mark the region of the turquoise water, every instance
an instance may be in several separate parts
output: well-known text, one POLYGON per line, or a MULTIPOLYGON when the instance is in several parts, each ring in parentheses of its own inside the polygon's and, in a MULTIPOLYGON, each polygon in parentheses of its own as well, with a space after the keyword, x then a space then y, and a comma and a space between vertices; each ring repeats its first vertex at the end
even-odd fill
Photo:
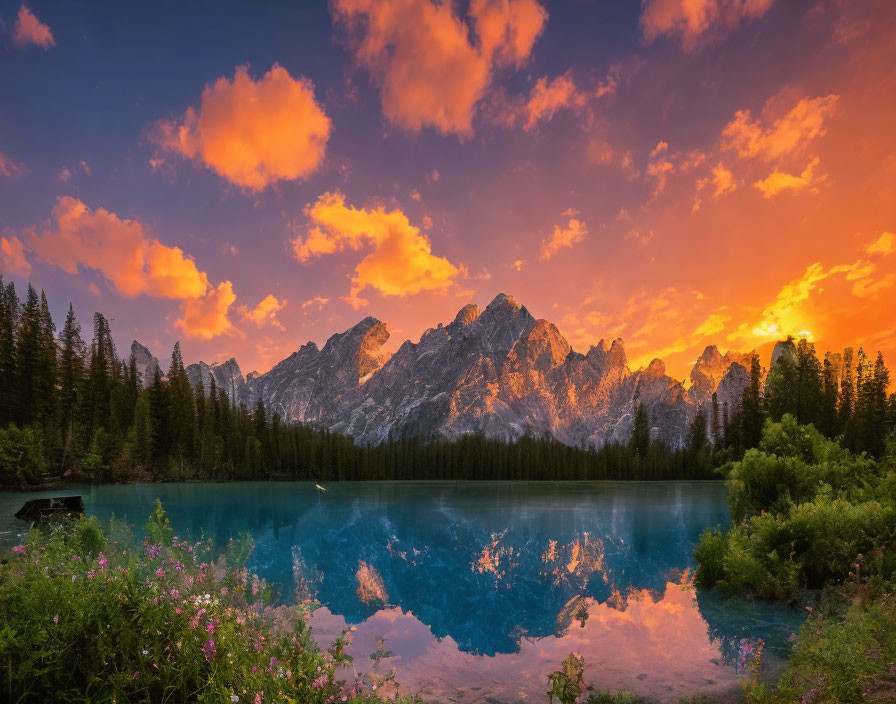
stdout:
POLYGON ((308 483, 245 483, 122 485, 71 488, 56 492, 0 494, 0 541, 14 542, 23 525, 10 517, 24 500, 39 495, 82 493, 90 515, 123 517, 139 529, 159 496, 177 533, 195 538, 203 534, 221 542, 248 530, 256 542, 249 566, 278 587, 283 602, 310 594, 323 603, 311 622, 321 641, 336 635, 346 625, 357 625, 353 648, 358 669, 375 667, 368 656, 382 636, 401 683, 430 697, 469 701, 542 701, 547 674, 572 650, 584 654, 591 677, 602 687, 623 687, 669 700, 696 691, 734 686, 739 676, 737 654, 742 639, 762 639, 769 664, 786 653, 788 639, 802 618, 797 611, 768 605, 726 602, 688 586, 694 546, 704 527, 730 523, 722 483, 671 482, 665 483, 376 482, 329 484, 324 493, 308 483))

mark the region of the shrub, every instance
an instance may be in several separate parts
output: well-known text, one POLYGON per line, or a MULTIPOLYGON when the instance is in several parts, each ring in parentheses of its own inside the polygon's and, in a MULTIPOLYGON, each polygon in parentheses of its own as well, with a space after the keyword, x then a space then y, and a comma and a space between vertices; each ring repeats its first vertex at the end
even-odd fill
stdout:
POLYGON ((104 531, 93 518, 33 530, 0 571, 0 700, 24 703, 57 701, 94 702, 285 702, 319 704, 334 700, 377 702, 374 678, 339 680, 339 672, 352 673, 351 660, 343 651, 351 636, 346 632, 325 652, 312 642, 306 623, 314 604, 307 603, 287 611, 290 630, 275 629, 265 596, 271 593, 263 581, 250 575, 242 563, 247 548, 236 541, 216 560, 209 542, 189 543, 172 537, 165 513, 159 504, 148 524, 147 539, 141 546, 125 528, 113 523, 104 531))

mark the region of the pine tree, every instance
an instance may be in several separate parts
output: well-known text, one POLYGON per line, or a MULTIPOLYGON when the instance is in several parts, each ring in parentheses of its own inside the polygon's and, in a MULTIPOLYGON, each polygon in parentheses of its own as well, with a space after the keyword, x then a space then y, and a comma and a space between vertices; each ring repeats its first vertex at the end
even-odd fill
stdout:
POLYGON ((179 342, 173 347, 171 362, 168 373, 169 407, 168 411, 170 439, 170 451, 172 459, 182 473, 186 470, 184 466, 192 464, 194 445, 194 436, 196 420, 193 392, 184 368, 179 342))
POLYGON ((29 284, 25 305, 22 310, 21 321, 19 328, 15 355, 16 363, 15 383, 13 390, 14 417, 19 426, 26 426, 38 420, 39 410, 38 398, 35 393, 43 354, 42 345, 40 300, 34 288, 29 284))
POLYGON ((5 286, 0 276, 0 388, 4 389, 5 399, 0 405, 0 428, 4 428, 15 419, 16 365, 15 359, 16 345, 16 333, 18 325, 19 303, 14 286, 11 282, 5 286))
POLYGON ((75 418, 84 383, 84 361, 85 349, 81 334, 81 329, 74 312, 71 303, 60 338, 61 350, 59 368, 59 406, 63 448, 61 467, 64 472, 74 465, 76 448, 75 418))
POLYGON ((802 338, 797 345, 796 370, 796 417, 799 424, 818 424, 822 393, 822 367, 816 355, 814 345, 802 338))
POLYGON ((720 415, 720 411, 718 403, 717 393, 713 392, 711 400, 711 441, 713 446, 717 446, 722 440, 722 421, 720 415))
POLYGON ((818 418, 818 429, 829 438, 835 438, 840 432, 838 412, 838 400, 840 392, 839 381, 840 356, 829 352, 825 356, 822 375, 822 388, 818 418))
POLYGON ((650 442, 650 428, 648 415, 643 403, 639 403, 635 413, 634 422, 630 446, 633 452, 641 459, 646 459, 649 450, 650 442))
POLYGON ((852 347, 847 347, 843 352, 838 402, 838 426, 842 432, 848 429, 856 405, 856 392, 854 372, 853 351, 852 347))
POLYGON ((760 395, 761 375, 761 368, 758 355, 754 354, 751 361, 750 384, 745 388, 740 409, 741 429, 740 433, 744 448, 748 449, 758 446, 760 439, 765 418, 762 406, 762 399, 760 395))

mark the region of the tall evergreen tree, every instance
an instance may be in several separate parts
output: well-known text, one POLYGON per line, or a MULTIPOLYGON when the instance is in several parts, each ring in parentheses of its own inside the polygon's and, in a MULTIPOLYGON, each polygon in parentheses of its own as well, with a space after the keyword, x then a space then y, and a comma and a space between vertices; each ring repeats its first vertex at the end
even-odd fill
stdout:
POLYGON ((838 402, 838 426, 841 432, 847 430, 855 408, 856 400, 856 388, 855 383, 853 351, 852 347, 846 347, 843 353, 842 360, 838 402))
POLYGON ((827 353, 823 363, 821 399, 819 403, 818 420, 818 427, 820 431, 830 438, 836 437, 840 431, 838 412, 838 399, 840 394, 839 379, 839 366, 840 360, 839 355, 827 353))
POLYGON ((16 335, 18 323, 19 303, 14 286, 11 282, 5 286, 0 275, 0 388, 5 390, 6 399, 0 406, 0 428, 4 428, 15 419, 16 367, 15 359, 16 345, 16 335))
POLYGON ((76 444, 75 419, 84 384, 84 361, 85 349, 81 334, 81 329, 71 303, 60 336, 59 387, 59 408, 63 447, 61 462, 61 469, 64 471, 71 468, 75 460, 76 444))
POLYGON ((758 356, 754 354, 751 359, 750 384, 745 388, 741 404, 740 414, 741 424, 741 439, 745 448, 752 448, 758 446, 765 418, 762 406, 762 400, 760 392, 762 371, 758 356))
POLYGON ((44 342, 42 335, 40 301, 36 290, 29 284, 18 333, 15 356, 16 362, 15 384, 13 389, 14 419, 24 427, 39 420, 40 403, 34 389, 39 385, 38 376, 42 367, 42 358, 44 354, 42 346, 44 342))
POLYGON ((648 454, 650 443, 650 428, 648 415, 643 403, 639 403, 636 410, 630 446, 634 453, 640 458, 645 459, 648 454))
POLYGON ((796 417, 799 424, 818 424, 822 393, 822 367, 816 355, 814 345, 803 338, 797 343, 796 354, 796 417))

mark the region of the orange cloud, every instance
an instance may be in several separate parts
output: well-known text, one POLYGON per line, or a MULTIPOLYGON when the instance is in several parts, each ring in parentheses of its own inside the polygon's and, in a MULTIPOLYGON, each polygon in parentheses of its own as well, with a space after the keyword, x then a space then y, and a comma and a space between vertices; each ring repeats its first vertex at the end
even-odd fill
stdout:
POLYGON ((203 90, 199 110, 189 107, 182 119, 157 121, 152 137, 162 149, 200 162, 234 184, 255 191, 259 191, 280 180, 301 180, 313 173, 323 161, 332 126, 329 118, 314 97, 314 84, 305 77, 292 78, 287 70, 276 64, 260 79, 254 82, 245 66, 237 67, 233 80, 223 77, 203 90))
POLYGON ((880 237, 868 245, 865 250, 868 254, 875 255, 888 255, 896 251, 896 234, 889 232, 883 232, 880 237))
POLYGON ((574 109, 581 109, 586 103, 586 96, 578 90, 572 76, 568 73, 548 81, 547 77, 540 78, 532 89, 528 99, 522 108, 522 115, 524 119, 523 130, 532 131, 539 123, 550 121, 558 111, 565 108, 574 109))
POLYGON ((760 320, 752 324, 742 323, 737 330, 728 336, 728 340, 748 340, 750 336, 771 339, 780 339, 788 335, 813 339, 815 333, 813 317, 806 305, 813 294, 822 292, 819 283, 840 275, 845 282, 855 282, 852 287, 852 294, 861 298, 872 297, 882 290, 896 284, 896 275, 891 274, 875 282, 872 277, 878 267, 866 260, 860 259, 852 263, 836 265, 826 268, 819 262, 812 263, 800 277, 789 282, 782 287, 774 301, 763 310, 760 320))
POLYGON ((736 189, 736 181, 733 173, 725 167, 720 161, 712 170, 713 175, 712 180, 714 187, 713 197, 718 198, 736 189))
POLYGON ((178 299, 199 297, 204 294, 209 285, 207 275, 197 268, 195 262, 178 247, 167 247, 149 235, 144 225, 136 220, 118 218, 116 214, 101 208, 94 211, 78 199, 66 196, 59 198, 52 214, 52 222, 48 223, 41 234, 32 233, 28 244, 39 258, 72 274, 76 274, 80 265, 100 271, 126 296, 131 297, 143 294, 178 299))
POLYGON ((71 274, 76 274, 81 267, 98 271, 126 297, 146 295, 184 301, 184 319, 175 323, 189 335, 206 338, 229 331, 232 327, 226 313, 235 298, 229 280, 215 287, 210 284, 207 274, 198 269, 194 260, 177 247, 168 247, 149 234, 147 227, 137 220, 126 219, 102 208, 92 210, 78 199, 65 196, 59 198, 50 220, 39 235, 32 229, 28 241, 29 247, 38 258, 71 274))
POLYGON ((240 307, 240 314, 247 320, 260 327, 267 322, 281 330, 285 330, 284 326, 277 320, 276 314, 284 308, 287 302, 285 299, 281 301, 271 294, 269 294, 256 305, 253 309, 249 309, 244 306, 240 307))
POLYGON ((472 0, 466 19, 456 15, 452 3, 436 3, 431 0, 334 0, 330 5, 335 21, 347 29, 353 59, 369 72, 378 86, 384 114, 389 121, 404 128, 417 131, 429 125, 444 133, 470 134, 476 106, 491 82, 494 71, 500 68, 520 66, 528 56, 547 19, 547 13, 537 0, 472 0), (471 36, 471 28, 478 37, 478 44, 471 36))
POLYGON ((27 173, 27 168, 22 164, 13 160, 0 152, 0 174, 10 178, 14 178, 27 173))
POLYGON ((314 204, 309 204, 304 210, 310 226, 305 238, 298 237, 292 241, 294 256, 303 263, 314 257, 345 251, 373 247, 372 251, 355 267, 349 301, 358 306, 363 302, 357 295, 369 286, 386 295, 397 296, 414 294, 419 292, 444 290, 451 286, 460 272, 459 268, 446 259, 432 254, 430 240, 416 227, 411 225, 406 215, 399 209, 387 211, 382 207, 367 209, 346 205, 344 195, 338 191, 323 193, 314 204))
POLYGON ((32 44, 46 49, 56 44, 49 26, 39 21, 36 17, 25 5, 21 5, 17 17, 13 33, 14 42, 21 46, 32 44))
POLYGON ((23 242, 17 237, 13 235, 0 237, 0 273, 17 273, 23 276, 27 276, 30 274, 31 266, 25 255, 23 242))
POLYGON ((761 17, 773 4, 775 0, 643 0, 643 4, 640 23, 645 40, 651 42, 661 35, 677 37, 686 51, 690 51, 701 43, 720 38, 734 29, 744 21, 761 17))
POLYGON ((813 98, 803 97, 785 115, 771 121, 764 115, 762 119, 754 120, 749 110, 738 110, 733 119, 722 129, 722 144, 724 148, 736 151, 740 158, 756 158, 769 162, 799 149, 826 132, 825 121, 835 112, 840 96, 833 94, 827 96, 813 98))
POLYGON ((801 174, 797 175, 777 170, 764 179, 755 182, 754 186, 761 191, 767 200, 786 190, 800 190, 809 189, 817 192, 817 184, 825 179, 826 175, 817 176, 814 171, 821 160, 816 156, 805 168, 801 174))
POLYGON ((548 260, 557 254, 561 249, 570 248, 574 245, 582 241, 588 233, 586 223, 575 218, 570 218, 565 228, 555 225, 554 230, 551 236, 543 241, 539 258, 543 261, 548 260))
POLYGON ((224 281, 201 297, 185 300, 183 304, 183 318, 174 322, 175 326, 181 328, 188 336, 203 339, 209 339, 233 331, 233 326, 228 316, 229 309, 236 299, 231 281, 224 281))
POLYGON ((522 259, 518 259, 511 263, 511 269, 517 272, 521 272, 525 266, 525 261, 521 260, 522 259))

